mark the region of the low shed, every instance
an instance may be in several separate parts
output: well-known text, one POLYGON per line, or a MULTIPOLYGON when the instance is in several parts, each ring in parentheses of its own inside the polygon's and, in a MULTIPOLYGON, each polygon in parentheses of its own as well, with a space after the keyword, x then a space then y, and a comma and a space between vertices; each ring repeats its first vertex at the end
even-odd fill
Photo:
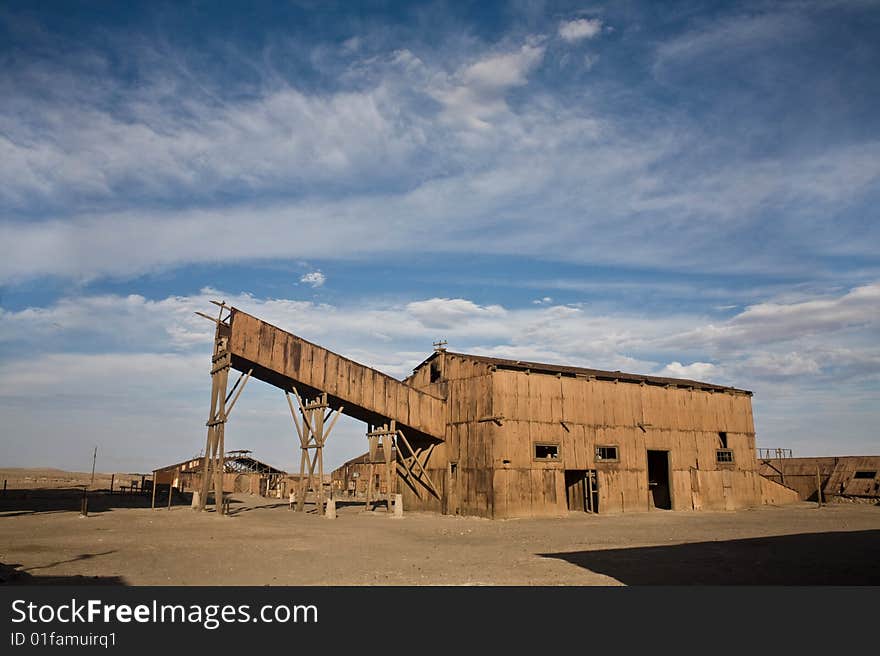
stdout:
MULTIPOLYGON (((276 494, 279 487, 287 476, 286 472, 254 458, 249 450, 227 451, 224 461, 223 491, 228 493, 237 492, 268 496, 276 494)), ((181 492, 196 491, 201 487, 203 458, 196 457, 191 459, 153 470, 154 482, 157 487, 169 486, 181 492)))
MULTIPOLYGON (((359 497, 367 495, 367 485, 372 485, 372 498, 387 494, 389 490, 389 483, 384 462, 383 450, 379 446, 377 461, 372 467, 369 452, 363 454, 346 462, 331 473, 333 493, 345 497, 359 497)), ((396 461, 396 452, 392 456, 392 461, 396 461)), ((391 487, 394 488, 395 481, 391 480, 391 487)))
POLYGON ((760 460, 760 471, 762 475, 771 480, 796 490, 800 499, 813 501, 817 500, 817 490, 821 488, 825 500, 843 497, 880 500, 880 456, 841 456, 839 457, 805 457, 765 458, 760 460))

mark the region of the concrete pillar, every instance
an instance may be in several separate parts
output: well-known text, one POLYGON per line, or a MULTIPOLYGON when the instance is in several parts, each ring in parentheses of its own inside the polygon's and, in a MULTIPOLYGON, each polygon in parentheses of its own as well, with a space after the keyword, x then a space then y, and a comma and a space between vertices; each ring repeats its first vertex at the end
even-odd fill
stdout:
POLYGON ((197 489, 193 493, 191 506, 193 510, 198 510, 200 506, 200 493, 197 489))
POLYGON ((325 518, 330 519, 336 519, 336 503, 335 499, 331 498, 326 503, 325 518))
POLYGON ((394 500, 393 505, 393 513, 392 518, 403 518, 403 508, 402 493, 393 495, 394 500))

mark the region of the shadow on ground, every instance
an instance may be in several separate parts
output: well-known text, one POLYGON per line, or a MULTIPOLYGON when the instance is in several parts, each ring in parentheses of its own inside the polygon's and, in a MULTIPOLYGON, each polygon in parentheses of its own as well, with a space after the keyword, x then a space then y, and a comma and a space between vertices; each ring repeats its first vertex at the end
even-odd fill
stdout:
POLYGON ((55 562, 40 566, 35 566, 22 569, 21 564, 8 564, 0 563, 0 585, 126 585, 125 578, 118 576, 53 575, 44 571, 40 573, 34 573, 40 570, 48 570, 58 565, 90 559, 114 553, 114 551, 92 554, 80 554, 68 560, 55 562))
POLYGON ((726 541, 705 542, 666 546, 538 554, 543 557, 560 559, 594 572, 606 575, 629 585, 880 585, 880 530, 801 534, 726 541))
MULTIPOLYGON (((83 489, 78 487, 66 488, 43 488, 8 490, 4 495, 0 495, 0 518, 45 513, 80 512, 83 489)), ((152 498, 150 494, 125 494, 115 493, 111 495, 108 490, 89 490, 88 495, 88 514, 108 512, 116 508, 147 508, 151 506, 152 498)), ((174 492, 171 506, 190 505, 192 494, 174 492)), ((156 508, 167 507, 168 503, 167 491, 157 491, 156 508)))

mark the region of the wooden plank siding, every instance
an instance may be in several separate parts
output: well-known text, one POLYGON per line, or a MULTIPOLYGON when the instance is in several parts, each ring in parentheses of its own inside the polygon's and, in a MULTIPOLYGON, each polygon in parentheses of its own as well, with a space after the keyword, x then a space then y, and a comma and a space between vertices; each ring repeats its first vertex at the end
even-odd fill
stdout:
MULTIPOLYGON (((462 500, 462 512, 495 517, 555 515, 567 512, 564 470, 598 470, 600 512, 646 511, 653 507, 648 490, 647 450, 667 451, 669 455, 669 483, 673 510, 728 509, 755 505, 761 502, 761 485, 757 470, 750 394, 742 392, 603 380, 588 376, 555 375, 523 370, 492 369, 491 380, 485 387, 473 388, 467 383, 476 373, 458 356, 448 357, 444 367, 448 380, 450 422, 459 422, 468 428, 456 427, 456 440, 450 443, 463 471, 490 466, 492 491, 484 505, 481 489, 467 487, 463 494, 473 496, 472 503, 462 500), (559 445, 559 459, 542 461, 535 458, 535 443, 559 445), (716 463, 716 451, 721 445, 720 431, 726 433, 727 444, 734 454, 733 464, 716 463), (619 457, 617 462, 596 462, 597 445, 617 446, 619 457), (482 431, 472 422, 482 417, 499 417, 500 422, 482 422, 482 431)), ((412 378, 429 385, 418 370, 412 378)))
POLYGON ((368 422, 376 422, 393 419, 404 429, 439 440, 445 439, 446 413, 445 401, 427 392, 416 390, 395 379, 380 372, 352 361, 234 308, 230 317, 230 335, 228 348, 232 356, 233 367, 241 371, 254 368, 253 376, 285 389, 296 386, 299 392, 308 395, 324 392, 331 396, 331 406, 345 405, 345 413, 368 422))

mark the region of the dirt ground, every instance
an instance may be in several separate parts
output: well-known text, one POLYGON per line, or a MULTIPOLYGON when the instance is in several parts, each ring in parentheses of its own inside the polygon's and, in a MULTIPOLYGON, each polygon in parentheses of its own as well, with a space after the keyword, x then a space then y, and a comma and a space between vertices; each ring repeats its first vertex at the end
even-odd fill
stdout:
POLYGON ((880 507, 864 504, 836 504, 818 509, 811 503, 730 512, 655 512, 595 516, 575 512, 559 518, 492 520, 412 513, 395 520, 381 507, 367 514, 361 505, 341 505, 336 520, 290 511, 285 501, 235 494, 229 516, 193 512, 182 497, 171 508, 149 509, 149 496, 92 494, 87 518, 79 516, 80 490, 53 484, 41 489, 10 489, 0 500, 0 579, 9 584, 86 583, 145 585, 481 585, 798 584, 880 585, 880 507))

